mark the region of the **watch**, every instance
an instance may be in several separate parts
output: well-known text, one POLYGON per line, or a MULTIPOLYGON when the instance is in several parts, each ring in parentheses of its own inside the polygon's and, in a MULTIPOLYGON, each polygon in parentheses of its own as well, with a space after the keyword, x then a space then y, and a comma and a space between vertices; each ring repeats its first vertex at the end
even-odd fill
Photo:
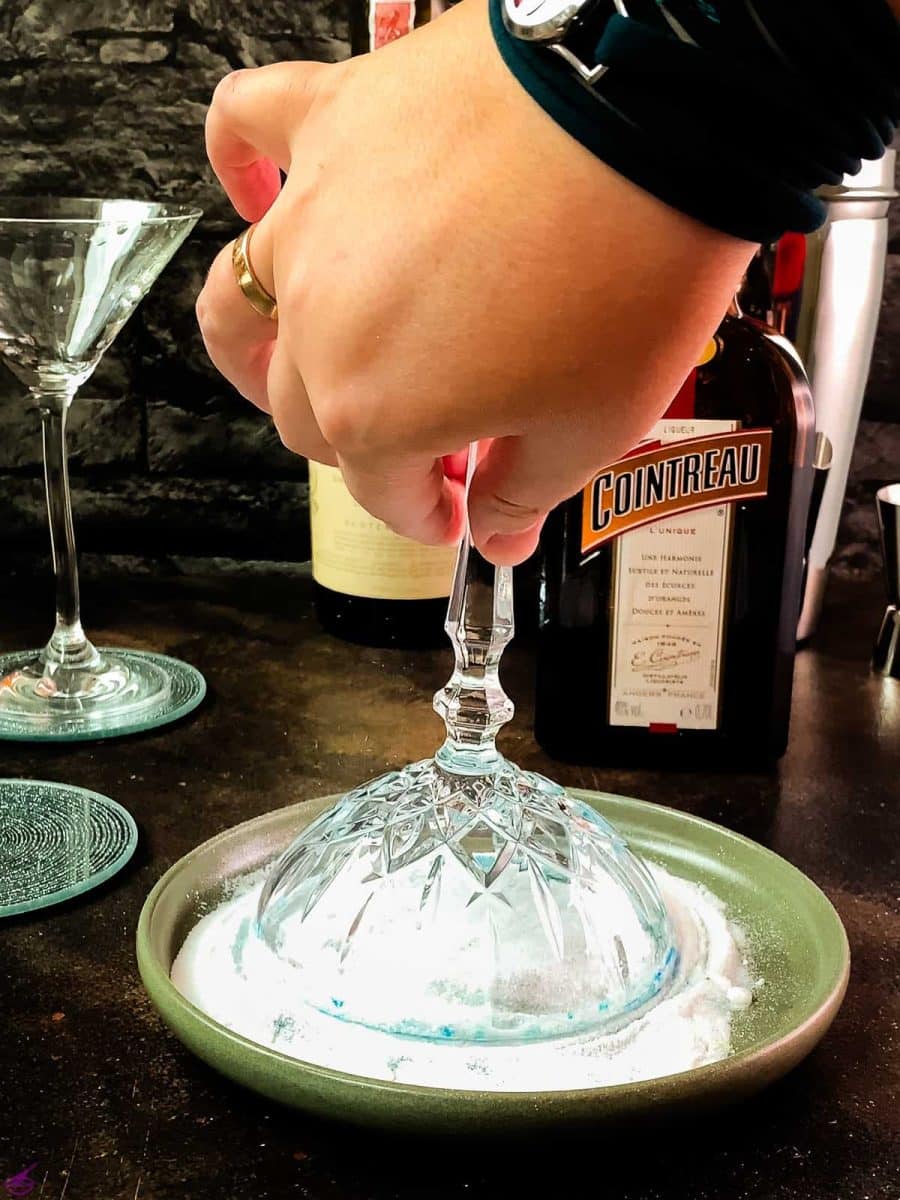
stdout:
POLYGON ((607 66, 593 61, 595 48, 600 40, 607 22, 614 12, 628 16, 624 0, 501 0, 504 23, 510 34, 518 39, 541 44, 562 58, 573 69, 584 84, 592 88, 606 72, 607 66))

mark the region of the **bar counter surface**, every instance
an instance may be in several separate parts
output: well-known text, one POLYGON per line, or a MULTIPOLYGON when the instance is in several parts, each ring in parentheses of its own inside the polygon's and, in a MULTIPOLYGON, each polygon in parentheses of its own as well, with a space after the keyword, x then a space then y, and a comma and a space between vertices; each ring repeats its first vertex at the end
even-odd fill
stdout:
MULTIPOLYGON (((107 794, 129 808, 140 828, 139 848, 129 866, 101 888, 67 904, 0 922, 0 1193, 50 1200, 276 1200, 437 1200, 578 1194, 627 1200, 899 1200, 900 1184, 900 682, 870 676, 867 656, 885 601, 878 585, 836 581, 816 645, 798 656, 791 747, 776 772, 740 775, 580 769, 550 761, 530 736, 530 658, 526 648, 513 646, 503 673, 519 712, 501 741, 510 758, 568 783, 660 801, 727 825, 775 849, 814 879, 835 903, 849 933, 854 962, 847 1000, 826 1040, 797 1071, 750 1102, 683 1125, 577 1139, 548 1138, 481 1146, 398 1139, 324 1123, 263 1100, 220 1077, 191 1055, 163 1025, 141 987, 134 956, 135 925, 146 894, 164 871, 190 849, 225 828, 283 805, 338 791, 435 750, 442 729, 429 704, 450 670, 450 652, 419 654, 352 647, 321 633, 313 618, 307 577, 245 575, 87 578, 83 590, 88 631, 95 642, 157 650, 185 658, 205 673, 210 693, 193 718, 150 734, 101 743, 49 746, 0 743, 0 776, 68 781, 107 794)), ((18 579, 4 588, 0 650, 40 644, 47 634, 49 580, 18 579)))

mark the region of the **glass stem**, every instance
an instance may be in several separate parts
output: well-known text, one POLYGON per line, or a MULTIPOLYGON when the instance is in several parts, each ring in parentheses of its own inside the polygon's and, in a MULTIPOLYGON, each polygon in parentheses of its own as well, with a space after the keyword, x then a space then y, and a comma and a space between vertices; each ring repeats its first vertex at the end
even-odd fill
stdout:
MULTIPOLYGON (((446 686, 434 696, 434 707, 444 720, 447 732, 446 741, 435 757, 439 765, 453 773, 476 774, 495 769, 503 760, 495 745, 496 733, 513 717, 514 707, 499 681, 499 661, 514 631, 512 568, 497 567, 486 561, 471 543, 468 519, 459 549, 445 627, 453 646, 455 659, 453 672, 446 686)), ((477 447, 474 443, 469 449, 466 496, 477 460, 477 447)))
POLYGON ((61 669, 90 667, 97 656, 96 651, 84 634, 80 619, 79 584, 67 465, 66 432, 67 413, 75 392, 68 389, 57 392, 46 389, 34 395, 41 412, 46 498, 56 590, 56 621, 54 631, 41 657, 46 671, 53 673, 61 669))

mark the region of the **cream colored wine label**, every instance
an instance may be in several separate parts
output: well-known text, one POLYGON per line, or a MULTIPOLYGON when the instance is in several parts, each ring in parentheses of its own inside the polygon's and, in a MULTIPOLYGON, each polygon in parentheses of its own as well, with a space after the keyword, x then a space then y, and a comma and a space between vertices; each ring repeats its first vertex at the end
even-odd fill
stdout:
POLYGON ((598 477, 586 492, 582 550, 600 545, 614 529, 609 697, 608 721, 613 725, 676 730, 712 730, 718 726, 734 500, 767 493, 771 430, 737 431, 736 422, 687 418, 660 421, 645 445, 598 477))
POLYGON ((416 600, 448 597, 456 554, 455 547, 428 547, 399 536, 365 511, 351 496, 338 469, 309 462, 312 557, 313 578, 322 586, 345 594, 387 600, 416 600))

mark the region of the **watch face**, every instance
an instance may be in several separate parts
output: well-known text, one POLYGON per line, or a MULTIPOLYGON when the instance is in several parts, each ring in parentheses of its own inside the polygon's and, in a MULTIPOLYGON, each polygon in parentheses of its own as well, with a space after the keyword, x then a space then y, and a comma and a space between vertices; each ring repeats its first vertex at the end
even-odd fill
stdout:
POLYGON ((521 39, 554 41, 563 35, 574 18, 590 0, 503 0, 504 21, 510 32, 521 39))

